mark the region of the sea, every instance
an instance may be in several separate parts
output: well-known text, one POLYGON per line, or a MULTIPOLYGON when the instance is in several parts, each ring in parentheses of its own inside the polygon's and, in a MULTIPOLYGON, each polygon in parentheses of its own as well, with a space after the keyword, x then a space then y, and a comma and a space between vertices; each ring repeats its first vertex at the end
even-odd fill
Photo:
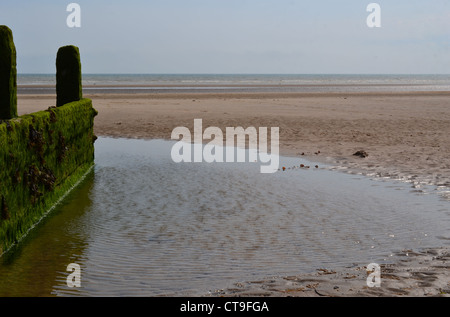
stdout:
MULTIPOLYGON (((342 92, 381 92, 418 91, 450 91, 450 75, 412 75, 342 74, 211 74, 83 74, 83 92, 88 93, 151 93, 184 92, 193 91, 197 93, 206 92, 275 92, 284 93, 295 92, 299 93, 342 92)), ((19 94, 51 94, 55 92, 56 79, 54 74, 19 74, 17 81, 19 94)))

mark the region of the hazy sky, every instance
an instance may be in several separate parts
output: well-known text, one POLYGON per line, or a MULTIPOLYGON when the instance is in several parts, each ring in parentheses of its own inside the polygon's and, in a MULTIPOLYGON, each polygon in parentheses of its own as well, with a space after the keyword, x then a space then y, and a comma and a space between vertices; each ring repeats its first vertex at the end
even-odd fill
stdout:
POLYGON ((388 0, 382 1, 360 0, 166 0, 130 0, 126 1, 110 0, 0 0, 0 24, 8 25, 13 31, 17 51, 18 73, 54 73, 56 53, 60 46, 72 44, 80 48, 84 73, 338 73, 450 73, 450 0, 388 0), (66 24, 67 16, 66 7, 71 1, 81 5, 81 28, 69 28, 66 24), (369 28, 366 23, 367 16, 366 7, 372 1, 381 5, 381 28, 369 28))

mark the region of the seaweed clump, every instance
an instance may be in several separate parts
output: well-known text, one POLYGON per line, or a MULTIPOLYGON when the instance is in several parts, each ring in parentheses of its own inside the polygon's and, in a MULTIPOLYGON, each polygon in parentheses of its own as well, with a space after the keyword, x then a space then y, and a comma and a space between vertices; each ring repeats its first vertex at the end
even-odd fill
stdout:
POLYGON ((6 197, 2 196, 1 201, 1 205, 0 216, 2 220, 8 220, 10 217, 8 207, 6 203, 5 198, 6 197))
POLYGON ((42 133, 38 131, 30 124, 29 127, 29 140, 28 145, 30 148, 35 150, 36 154, 38 157, 41 164, 45 164, 44 157, 44 148, 45 142, 42 133))
POLYGON ((31 202, 33 205, 37 203, 42 195, 43 196, 45 191, 49 192, 53 190, 56 181, 56 177, 50 169, 45 167, 41 170, 35 165, 31 165, 25 175, 25 182, 30 192, 31 202))

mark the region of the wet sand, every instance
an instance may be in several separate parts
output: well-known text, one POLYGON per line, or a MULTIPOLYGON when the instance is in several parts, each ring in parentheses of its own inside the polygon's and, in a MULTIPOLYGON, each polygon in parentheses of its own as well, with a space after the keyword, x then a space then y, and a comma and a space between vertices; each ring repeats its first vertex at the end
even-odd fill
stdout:
POLYGON ((450 253, 448 248, 440 248, 415 252, 408 250, 397 255, 396 263, 380 265, 380 282, 379 287, 367 283, 367 279, 374 271, 368 271, 366 266, 356 266, 343 270, 335 271, 331 268, 318 268, 316 272, 309 274, 303 274, 295 276, 275 277, 257 281, 244 281, 235 283, 234 287, 223 290, 217 290, 205 296, 244 297, 450 297, 450 253))
MULTIPOLYGON (((314 94, 286 93, 200 93, 116 94, 84 95, 92 100, 99 113, 95 120, 95 133, 99 136, 169 139, 174 127, 185 126, 193 131, 193 119, 203 118, 203 127, 216 126, 224 130, 226 126, 280 127, 280 152, 285 155, 302 156, 311 160, 370 175, 408 180, 418 191, 424 183, 450 188, 450 92, 408 92, 402 93, 327 93, 314 94), (352 155, 359 150, 367 152, 368 156, 363 158, 352 155)), ((368 288, 365 282, 367 274, 364 267, 350 268, 346 271, 334 272, 332 268, 320 269, 314 274, 291 277, 280 277, 263 281, 238 283, 235 288, 215 292, 213 296, 416 296, 436 295, 447 296, 450 292, 449 249, 413 250, 397 262, 382 268, 382 288, 368 288)), ((45 109, 55 104, 55 97, 51 95, 18 95, 19 115, 45 109)), ((444 198, 450 198, 450 193, 443 193, 444 198)))

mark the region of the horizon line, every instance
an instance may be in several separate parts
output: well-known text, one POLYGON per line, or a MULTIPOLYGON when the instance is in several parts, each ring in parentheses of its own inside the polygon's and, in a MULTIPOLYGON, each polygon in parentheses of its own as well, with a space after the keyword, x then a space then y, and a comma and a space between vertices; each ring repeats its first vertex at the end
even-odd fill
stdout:
MULTIPOLYGON (((282 76, 291 75, 297 76, 302 75, 391 75, 395 76, 416 75, 450 75, 450 73, 81 73, 84 75, 253 75, 284 75, 282 76)), ((17 75, 55 75, 55 73, 32 73, 25 72, 21 73, 17 73, 17 75)))

